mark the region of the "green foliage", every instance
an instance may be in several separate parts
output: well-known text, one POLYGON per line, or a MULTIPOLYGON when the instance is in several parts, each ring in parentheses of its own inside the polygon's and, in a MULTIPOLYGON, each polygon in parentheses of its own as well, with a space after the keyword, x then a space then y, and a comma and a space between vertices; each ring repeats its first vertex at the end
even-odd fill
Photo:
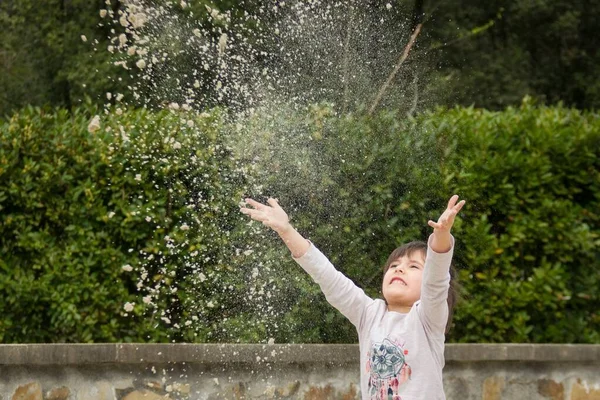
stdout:
POLYGON ((456 330, 452 337, 459 341, 531 342, 599 342, 600 317, 597 308, 600 279, 600 161, 600 127, 597 116, 563 108, 534 107, 526 98, 520 108, 510 108, 500 114, 472 109, 456 109, 441 115, 445 126, 438 130, 438 135, 451 143, 442 173, 448 188, 461 194, 469 201, 456 235, 462 243, 457 252, 457 259, 467 296, 456 316, 456 330))
POLYGON ((436 49, 430 56, 438 67, 438 77, 432 79, 428 87, 435 98, 443 100, 437 104, 461 104, 500 110, 509 105, 517 106, 523 96, 528 95, 538 98, 549 104, 562 103, 582 109, 597 109, 600 103, 598 73, 599 53, 595 50, 599 44, 598 35, 593 34, 596 28, 600 5, 595 2, 554 0, 550 1, 522 2, 514 0, 501 0, 492 2, 466 1, 460 3, 446 2, 426 7, 425 12, 429 19, 424 26, 424 45, 436 49), (481 32, 477 32, 477 27, 490 27, 481 32))
POLYGON ((42 106, 48 104, 67 108, 82 103, 86 95, 98 101, 105 100, 105 92, 115 92, 116 88, 123 88, 132 83, 129 75, 122 69, 118 69, 110 63, 110 55, 106 50, 111 27, 106 25, 99 25, 102 21, 99 15, 100 8, 107 7, 104 1, 66 0, 50 0, 42 3, 32 0, 8 1, 0 2, 0 22, 4 28, 0 33, 0 41, 3 52, 0 62, 0 116, 8 116, 12 111, 28 105, 42 106), (86 37, 86 43, 82 39, 82 35, 86 37))
MULTIPOLYGON (((597 25, 600 8, 596 2, 551 1, 523 2, 504 0, 484 3, 477 1, 430 3, 412 0, 395 2, 389 11, 381 1, 354 5, 356 11, 341 8, 334 39, 308 29, 296 39, 310 57, 306 60, 298 60, 287 67, 295 71, 302 61, 308 61, 307 76, 298 77, 301 83, 289 97, 316 93, 314 86, 318 85, 320 96, 313 101, 323 101, 326 94, 346 111, 356 104, 369 104, 394 67, 409 36, 417 15, 425 15, 423 28, 414 48, 381 103, 384 107, 422 110, 436 104, 454 105, 459 104, 495 109, 518 104, 523 96, 531 95, 553 105, 559 102, 582 109, 598 108, 600 101, 600 85, 597 78, 599 61, 597 25), (348 42, 344 50, 332 52, 331 47, 348 42), (338 79, 351 72, 352 78, 338 79)), ((99 16, 99 10, 109 8, 118 16, 125 7, 123 1, 50 0, 42 2, 31 0, 5 0, 0 3, 0 22, 4 28, 0 33, 0 115, 5 116, 26 105, 78 106, 88 95, 97 105, 106 102, 106 93, 127 93, 141 79, 136 68, 128 70, 112 65, 120 57, 107 51, 111 38, 125 31, 124 27, 99 16)), ((259 51, 266 51, 257 62, 284 75, 286 67, 272 59, 282 56, 277 48, 281 43, 275 34, 261 38, 253 21, 246 14, 260 13, 266 23, 275 23, 286 16, 286 11, 274 11, 259 2, 214 1, 198 0, 188 2, 184 12, 178 2, 152 1, 155 6, 168 5, 183 23, 172 29, 190 33, 192 25, 220 31, 208 15, 206 5, 231 14, 232 20, 243 27, 236 35, 240 34, 259 51)), ((169 61, 151 76, 152 85, 140 88, 139 92, 154 91, 153 105, 168 97, 177 102, 187 95, 178 89, 205 60, 200 50, 186 48, 183 41, 170 39, 169 32, 161 32, 147 45, 159 54, 169 50, 169 61)), ((208 85, 197 92, 198 97, 205 96, 213 89, 208 85)), ((239 76, 238 85, 252 76, 239 76)), ((214 78, 211 73, 198 71, 207 78, 214 78)))
MULTIPOLYGON (((69 342, 166 340, 177 333, 156 327, 159 314, 146 315, 141 298, 146 292, 138 290, 136 274, 124 271, 122 266, 129 265, 139 274, 145 272, 150 281, 161 282, 156 298, 156 309, 166 310, 175 324, 182 313, 172 294, 178 280, 173 259, 179 247, 191 252, 202 246, 204 256, 219 260, 219 249, 229 249, 227 235, 209 218, 221 207, 235 207, 234 195, 228 188, 241 187, 225 148, 220 145, 218 114, 182 118, 173 112, 153 113, 143 110, 127 112, 120 116, 114 113, 100 119, 102 128, 91 134, 86 130, 95 109, 86 108, 70 113, 64 110, 50 111, 29 108, 0 123, 0 234, 1 238, 0 281, 1 304, 0 339, 4 342, 69 342), (204 197, 204 208, 194 212, 200 217, 209 220, 200 228, 186 218, 198 197, 204 197), (126 301, 136 305, 129 317, 123 310, 126 301), (181 229, 182 220, 189 223, 189 231, 181 229)), ((218 221, 227 225, 227 216, 218 221)))
MULTIPOLYGON (((457 108, 424 114, 415 119, 403 119, 385 111, 372 119, 358 115, 335 116, 327 106, 314 108, 305 121, 291 119, 282 126, 280 120, 269 125, 281 139, 263 142, 252 156, 263 154, 264 181, 271 180, 267 193, 277 196, 291 215, 296 226, 324 251, 338 268, 374 297, 380 294, 381 268, 391 250, 408 240, 426 240, 430 231, 426 220, 438 217, 451 194, 457 193, 468 202, 454 230, 457 241, 455 260, 464 289, 464 298, 458 308, 449 340, 468 342, 599 342, 600 316, 597 312, 600 284, 600 146, 600 126, 597 115, 559 107, 536 107, 526 98, 521 107, 494 112, 470 108, 457 108)), ((297 328, 282 332, 297 340, 346 342, 355 340, 354 328, 335 310, 326 306, 319 291, 302 287, 302 293, 287 319, 297 328), (303 328, 306 335, 300 339, 294 332, 303 328), (324 321, 318 324, 304 323, 304 319, 324 321)), ((294 272, 295 264, 290 261, 284 266, 294 272)))
POLYGON ((472 108, 441 109, 409 119, 387 111, 370 117, 358 113, 338 116, 329 105, 315 105, 301 112, 280 107, 278 112, 264 112, 235 125, 225 124, 220 111, 197 115, 182 112, 114 111, 100 116, 100 129, 91 134, 86 129, 96 109, 88 107, 70 113, 29 108, 0 123, 0 234, 2 238, 0 264, 0 340, 6 342, 167 341, 260 342, 272 337, 277 342, 355 342, 355 329, 327 303, 316 284, 296 265, 277 237, 259 224, 250 224, 237 210, 237 202, 245 194, 261 200, 276 195, 298 229, 320 247, 342 271, 373 297, 379 297, 383 263, 392 249, 409 240, 425 240, 430 231, 426 220, 438 217, 451 194, 456 193, 468 201, 455 226, 455 260, 464 290, 448 340, 464 342, 599 342, 600 318, 597 311, 600 289, 600 127, 597 115, 560 107, 536 106, 527 98, 520 107, 493 112, 472 108), (123 308, 127 301, 134 306, 128 316, 123 308), (123 265, 132 265, 133 272, 122 271, 123 265))

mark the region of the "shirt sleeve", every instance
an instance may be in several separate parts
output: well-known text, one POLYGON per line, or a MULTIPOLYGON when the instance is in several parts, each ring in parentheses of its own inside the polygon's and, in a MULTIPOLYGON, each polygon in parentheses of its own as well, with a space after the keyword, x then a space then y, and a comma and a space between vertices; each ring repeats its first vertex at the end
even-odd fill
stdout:
POLYGON ((450 282, 450 268, 454 247, 454 239, 452 236, 452 245, 450 250, 444 253, 438 253, 432 250, 430 245, 432 238, 430 235, 428 246, 422 282, 420 302, 418 309, 419 315, 421 320, 427 328, 434 332, 444 334, 448 316, 448 309, 447 300, 450 282))
POLYGON ((294 259, 312 278, 320 287, 326 298, 329 303, 343 314, 358 329, 365 308, 374 301, 369 297, 347 277, 335 269, 331 262, 311 243, 307 252, 302 256, 294 259))

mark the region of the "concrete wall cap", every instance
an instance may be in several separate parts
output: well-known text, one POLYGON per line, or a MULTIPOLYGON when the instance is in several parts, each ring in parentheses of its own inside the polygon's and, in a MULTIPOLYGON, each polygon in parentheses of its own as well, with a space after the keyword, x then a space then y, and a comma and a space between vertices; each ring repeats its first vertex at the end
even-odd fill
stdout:
MULTIPOLYGON (((323 363, 338 365, 359 363, 359 349, 357 344, 187 344, 144 344, 140 343, 124 344, 0 344, 0 365, 59 365, 181 363, 226 364, 232 363, 305 364, 323 363)), ((600 363, 600 345, 570 344, 447 344, 445 354, 447 363, 460 362, 515 361, 534 362, 581 362, 600 363)))

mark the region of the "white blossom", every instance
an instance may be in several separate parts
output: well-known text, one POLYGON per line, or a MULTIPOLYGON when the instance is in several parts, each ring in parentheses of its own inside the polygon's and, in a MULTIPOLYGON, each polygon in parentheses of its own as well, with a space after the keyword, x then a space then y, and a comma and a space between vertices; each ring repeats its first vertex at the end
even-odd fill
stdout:
POLYGON ((125 265, 123 265, 122 268, 123 271, 130 272, 134 269, 133 268, 131 265, 127 264, 125 265))
POLYGON ((127 302, 124 306, 124 310, 127 312, 129 312, 133 311, 134 307, 134 303, 127 302))

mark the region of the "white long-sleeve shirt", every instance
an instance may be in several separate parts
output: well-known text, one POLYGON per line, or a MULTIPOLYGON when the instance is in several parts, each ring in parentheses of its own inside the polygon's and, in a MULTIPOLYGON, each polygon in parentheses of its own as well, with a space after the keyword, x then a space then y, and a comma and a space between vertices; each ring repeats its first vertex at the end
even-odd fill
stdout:
POLYGON ((447 298, 450 280, 449 271, 454 245, 447 253, 436 253, 428 247, 423 274, 420 300, 416 302, 408 313, 389 311, 384 300, 370 298, 349 279, 336 269, 331 263, 312 243, 307 252, 295 260, 320 286, 328 301, 355 325, 358 332, 360 352, 360 385, 363 400, 445 400, 442 382, 442 370, 444 366, 444 333, 448 315, 447 298))

